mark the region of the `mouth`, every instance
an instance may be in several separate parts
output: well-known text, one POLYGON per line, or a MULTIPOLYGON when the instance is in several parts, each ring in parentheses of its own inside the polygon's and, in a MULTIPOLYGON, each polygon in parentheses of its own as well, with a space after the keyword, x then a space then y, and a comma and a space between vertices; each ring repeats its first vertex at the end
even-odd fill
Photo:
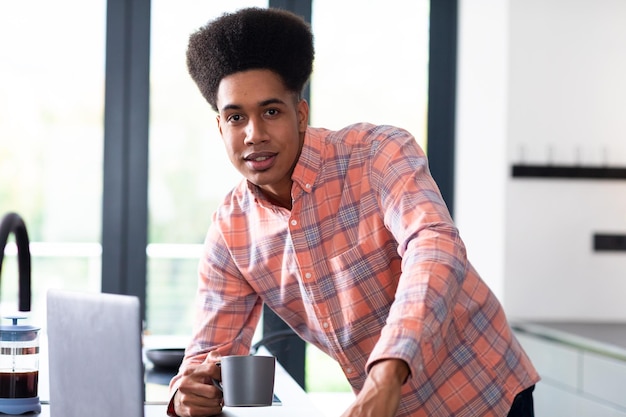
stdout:
POLYGON ((263 171, 268 169, 273 166, 276 159, 277 155, 276 153, 268 152, 255 152, 247 155, 243 158, 247 166, 251 169, 257 171, 263 171))

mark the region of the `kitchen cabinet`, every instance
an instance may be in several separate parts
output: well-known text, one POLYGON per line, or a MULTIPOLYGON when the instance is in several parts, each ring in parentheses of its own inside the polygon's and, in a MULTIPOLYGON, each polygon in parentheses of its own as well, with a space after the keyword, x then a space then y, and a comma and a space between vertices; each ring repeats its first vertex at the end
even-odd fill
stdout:
POLYGON ((619 326, 613 323, 603 332, 608 336, 602 339, 601 323, 580 323, 572 327, 570 322, 563 326, 557 323, 543 324, 514 324, 516 335, 542 377, 542 381, 537 384, 534 394, 536 417, 626 417, 626 344, 621 346, 621 336, 616 332, 623 332, 626 343, 626 324, 619 326))

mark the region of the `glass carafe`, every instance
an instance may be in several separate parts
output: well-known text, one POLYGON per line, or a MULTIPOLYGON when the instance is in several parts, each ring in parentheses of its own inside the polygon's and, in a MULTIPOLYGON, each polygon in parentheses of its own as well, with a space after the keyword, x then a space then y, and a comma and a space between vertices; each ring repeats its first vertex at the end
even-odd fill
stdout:
POLYGON ((40 412, 41 408, 38 393, 39 365, 39 328, 29 325, 18 325, 18 320, 26 317, 11 316, 6 318, 12 320, 12 325, 0 325, 0 413, 11 414, 21 414, 29 412, 40 412))

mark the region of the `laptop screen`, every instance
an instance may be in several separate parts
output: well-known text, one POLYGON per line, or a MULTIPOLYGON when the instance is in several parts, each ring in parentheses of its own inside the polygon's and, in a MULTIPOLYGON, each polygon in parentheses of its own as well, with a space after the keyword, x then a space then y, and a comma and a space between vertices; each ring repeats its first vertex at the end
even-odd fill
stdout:
POLYGON ((144 374, 141 350, 141 320, 139 299, 133 296, 102 293, 91 293, 60 290, 49 290, 47 296, 47 327, 51 415, 69 417, 108 417, 116 415, 144 416, 144 374))

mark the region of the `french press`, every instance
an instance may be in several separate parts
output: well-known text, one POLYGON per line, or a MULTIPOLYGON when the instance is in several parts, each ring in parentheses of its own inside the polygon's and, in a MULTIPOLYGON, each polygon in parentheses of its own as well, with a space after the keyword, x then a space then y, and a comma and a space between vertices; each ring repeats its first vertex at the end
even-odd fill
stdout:
POLYGON ((20 316, 5 317, 12 320, 12 325, 0 325, 0 413, 11 414, 21 414, 29 412, 41 412, 41 407, 38 394, 39 360, 39 332, 40 328, 29 325, 18 324, 18 320, 26 317, 20 316))

